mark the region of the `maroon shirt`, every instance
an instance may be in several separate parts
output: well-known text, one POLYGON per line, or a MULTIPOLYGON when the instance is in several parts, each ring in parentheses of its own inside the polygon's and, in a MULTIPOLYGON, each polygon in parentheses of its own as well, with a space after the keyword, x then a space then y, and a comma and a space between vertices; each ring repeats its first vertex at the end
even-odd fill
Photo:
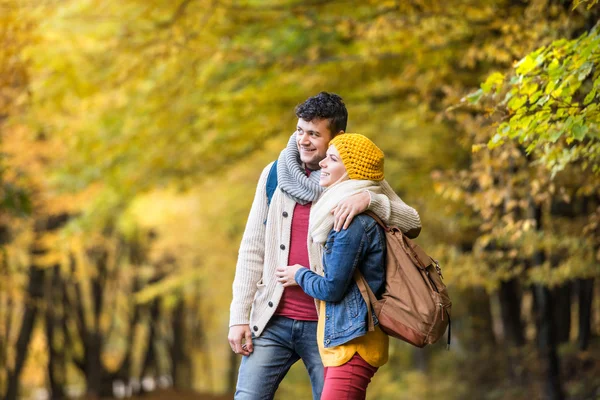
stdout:
MULTIPOLYGON (((312 203, 301 205, 296 203, 294 210, 291 227, 290 249, 288 261, 288 265, 299 264, 309 269, 308 247, 307 242, 310 211, 312 203)), ((298 286, 291 286, 284 289, 283 293, 276 311, 275 315, 282 316, 296 320, 307 321, 317 321, 318 317, 315 304, 314 299, 308 295, 298 286)))

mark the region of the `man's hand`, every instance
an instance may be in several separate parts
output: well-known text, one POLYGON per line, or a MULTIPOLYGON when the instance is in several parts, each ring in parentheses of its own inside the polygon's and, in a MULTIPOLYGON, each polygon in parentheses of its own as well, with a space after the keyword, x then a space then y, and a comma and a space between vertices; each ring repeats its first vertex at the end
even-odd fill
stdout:
POLYGON ((298 270, 304 267, 298 264, 294 264, 296 265, 281 267, 277 267, 275 274, 277 278, 277 281, 281 283, 285 287, 297 285, 295 279, 295 275, 298 270))
POLYGON ((370 203, 370 194, 366 191, 351 196, 339 202, 337 206, 330 212, 334 215, 334 229, 337 233, 342 229, 347 229, 355 216, 367 210, 370 203))
POLYGON ((250 355, 253 351, 252 336, 251 331, 249 325, 235 325, 230 327, 229 331, 228 340, 231 347, 235 354, 240 354, 246 356, 250 355), (243 339, 245 339, 245 343, 241 343, 243 339))

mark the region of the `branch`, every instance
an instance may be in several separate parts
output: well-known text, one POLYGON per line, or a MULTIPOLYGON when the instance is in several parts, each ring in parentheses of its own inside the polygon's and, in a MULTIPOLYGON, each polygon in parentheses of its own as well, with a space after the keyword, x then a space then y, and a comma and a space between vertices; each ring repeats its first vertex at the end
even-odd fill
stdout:
POLYGON ((228 10, 253 12, 254 11, 260 12, 279 11, 291 11, 298 8, 302 8, 315 6, 319 6, 337 3, 348 3, 352 0, 312 0, 304 1, 300 0, 302 1, 298 1, 286 4, 271 4, 259 7, 246 6, 242 6, 234 4, 225 5, 221 3, 219 5, 220 7, 228 10))
POLYGON ((169 20, 158 23, 156 25, 157 28, 164 29, 171 27, 176 21, 184 15, 185 11, 188 6, 193 0, 183 0, 183 1, 178 7, 173 15, 169 20))

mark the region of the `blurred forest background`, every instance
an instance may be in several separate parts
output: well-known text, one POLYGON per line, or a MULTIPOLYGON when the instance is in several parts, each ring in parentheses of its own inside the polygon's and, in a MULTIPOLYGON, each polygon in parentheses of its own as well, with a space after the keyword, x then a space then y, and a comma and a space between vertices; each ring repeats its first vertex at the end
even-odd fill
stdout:
MULTIPOLYGON (((422 350, 391 340, 391 359, 369 386, 369 399, 600 399, 600 109, 600 6, 596 0, 408 0, 404 1, 346 0, 0 0, 0 398, 120 398, 155 390, 173 399, 194 392, 231 399, 239 361, 227 344, 229 303, 237 251, 260 170, 276 157, 295 128, 294 106, 322 90, 340 93, 349 108, 349 131, 369 135, 386 153, 386 176, 402 198, 420 212, 424 228, 418 242, 439 258, 454 302, 451 351, 440 344, 422 350)), ((277 399, 310 399, 310 384, 300 362, 282 383, 277 399)))

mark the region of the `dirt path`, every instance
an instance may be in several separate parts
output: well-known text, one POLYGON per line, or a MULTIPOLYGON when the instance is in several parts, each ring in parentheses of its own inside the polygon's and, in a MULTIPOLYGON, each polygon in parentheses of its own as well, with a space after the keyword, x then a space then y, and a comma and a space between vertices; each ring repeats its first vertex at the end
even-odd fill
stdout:
POLYGON ((138 400, 233 400, 233 395, 231 394, 220 395, 208 394, 199 393, 191 391, 177 391, 172 389, 170 390, 165 390, 157 391, 139 396, 132 397, 129 399, 138 400))

